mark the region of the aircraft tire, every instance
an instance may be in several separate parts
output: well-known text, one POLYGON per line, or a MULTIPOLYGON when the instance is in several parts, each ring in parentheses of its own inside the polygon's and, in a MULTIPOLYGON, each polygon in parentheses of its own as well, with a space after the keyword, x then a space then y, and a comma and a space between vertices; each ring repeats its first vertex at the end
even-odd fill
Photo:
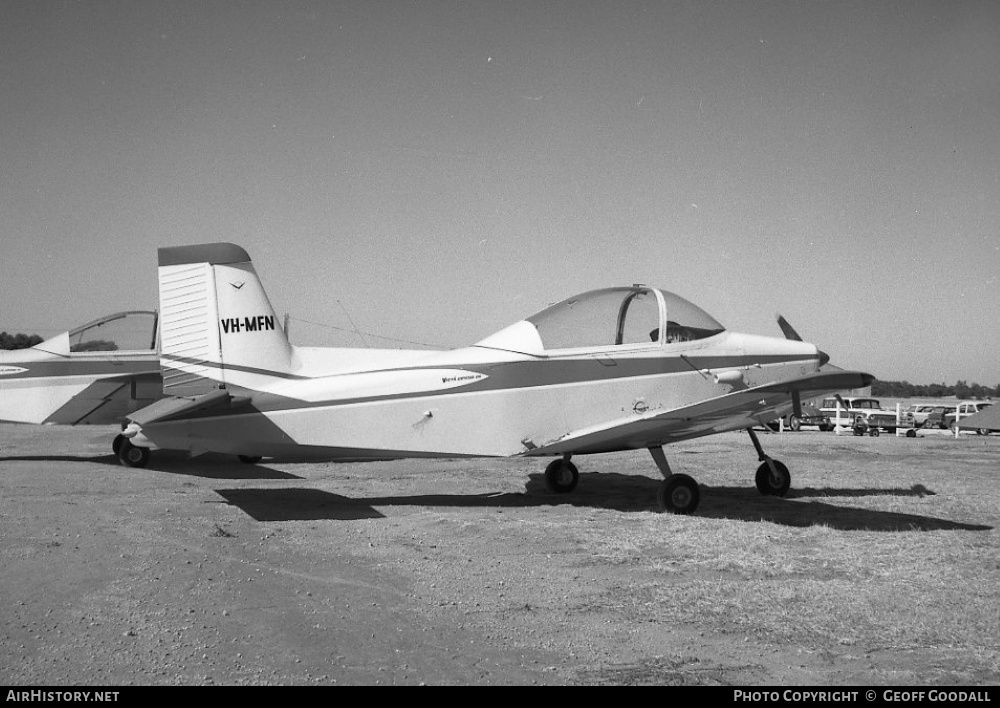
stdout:
POLYGON ((150 456, 150 451, 148 448, 135 446, 129 440, 123 440, 118 455, 119 460, 121 464, 127 467, 138 468, 144 468, 148 463, 150 456))
POLYGON ((796 432, 800 431, 801 427, 801 419, 797 416, 793 415, 788 418, 788 427, 791 431, 796 432))
POLYGON ((547 488, 554 493, 568 493, 573 491, 577 486, 579 479, 579 475, 577 467, 570 461, 561 459, 557 459, 549 464, 546 468, 545 473, 545 479, 547 488))
POLYGON ((790 474, 788 468, 782 463, 776 460, 772 460, 775 467, 775 474, 772 473, 769 463, 766 461, 759 466, 756 472, 755 479, 756 487, 761 494, 767 496, 775 496, 784 497, 790 487, 790 474))
POLYGON ((676 514, 692 514, 697 508, 700 501, 700 489, 696 481, 688 475, 682 474, 671 474, 659 487, 657 500, 660 510, 676 514))
POLYGON ((112 449, 115 456, 119 455, 122 445, 125 440, 124 436, 118 433, 113 440, 112 445, 112 449))

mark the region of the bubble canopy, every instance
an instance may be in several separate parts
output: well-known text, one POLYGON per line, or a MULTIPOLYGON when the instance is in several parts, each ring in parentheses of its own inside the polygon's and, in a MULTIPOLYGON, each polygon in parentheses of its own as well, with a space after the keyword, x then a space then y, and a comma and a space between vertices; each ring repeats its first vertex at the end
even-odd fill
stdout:
POLYGON ((568 349, 606 349, 620 347, 639 347, 662 346, 705 339, 723 332, 725 328, 703 310, 680 296, 664 290, 637 285, 589 291, 559 302, 481 341, 478 345, 533 354, 539 354, 568 349))

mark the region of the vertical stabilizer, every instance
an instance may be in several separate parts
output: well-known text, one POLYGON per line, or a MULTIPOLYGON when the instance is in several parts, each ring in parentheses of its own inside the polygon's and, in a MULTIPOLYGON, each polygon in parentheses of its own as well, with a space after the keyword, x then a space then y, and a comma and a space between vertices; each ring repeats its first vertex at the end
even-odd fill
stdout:
POLYGON ((160 359, 165 391, 168 395, 196 395, 259 375, 280 374, 288 371, 291 348, 263 288, 246 251, 234 244, 217 243, 158 249, 161 326, 161 350, 160 359))

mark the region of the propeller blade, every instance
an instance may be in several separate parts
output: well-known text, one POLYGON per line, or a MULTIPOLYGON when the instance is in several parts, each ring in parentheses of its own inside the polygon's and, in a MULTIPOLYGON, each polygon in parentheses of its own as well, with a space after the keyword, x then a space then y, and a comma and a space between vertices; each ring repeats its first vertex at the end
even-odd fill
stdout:
POLYGON ((777 314, 777 323, 786 339, 797 341, 803 341, 801 337, 781 314, 777 314))
MULTIPOLYGON (((777 323, 786 339, 797 341, 803 341, 801 337, 782 315, 777 314, 777 323)), ((825 366, 830 360, 830 356, 825 352, 819 349, 819 367, 825 366)))

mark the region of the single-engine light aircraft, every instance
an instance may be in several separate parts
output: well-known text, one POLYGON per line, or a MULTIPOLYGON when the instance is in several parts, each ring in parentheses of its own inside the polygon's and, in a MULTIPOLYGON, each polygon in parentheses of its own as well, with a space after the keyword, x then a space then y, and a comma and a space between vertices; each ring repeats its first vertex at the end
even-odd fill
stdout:
POLYGON ((160 365, 156 347, 158 317, 156 312, 133 310, 109 315, 53 337, 30 348, 0 352, 0 421, 28 423, 86 424, 101 425, 120 423, 126 415, 143 408, 162 397, 160 365))
POLYGON ((730 430, 748 429, 760 461, 755 484, 763 494, 784 495, 791 481, 786 466, 765 454, 753 429, 801 406, 800 398, 869 385, 874 377, 860 372, 820 370, 829 358, 780 320, 784 339, 732 333, 695 305, 665 290, 639 285, 594 290, 566 299, 465 348, 443 351, 299 347, 289 344, 246 251, 235 244, 215 243, 159 249, 160 360, 165 398, 127 416, 130 422, 114 444, 124 465, 144 467, 153 448, 234 454, 247 463, 269 458, 358 461, 406 458, 555 457, 544 473, 550 490, 572 492, 579 478, 572 456, 646 448, 665 478, 658 495, 661 509, 687 514, 698 508, 699 485, 687 475, 671 473, 662 445, 730 430))

